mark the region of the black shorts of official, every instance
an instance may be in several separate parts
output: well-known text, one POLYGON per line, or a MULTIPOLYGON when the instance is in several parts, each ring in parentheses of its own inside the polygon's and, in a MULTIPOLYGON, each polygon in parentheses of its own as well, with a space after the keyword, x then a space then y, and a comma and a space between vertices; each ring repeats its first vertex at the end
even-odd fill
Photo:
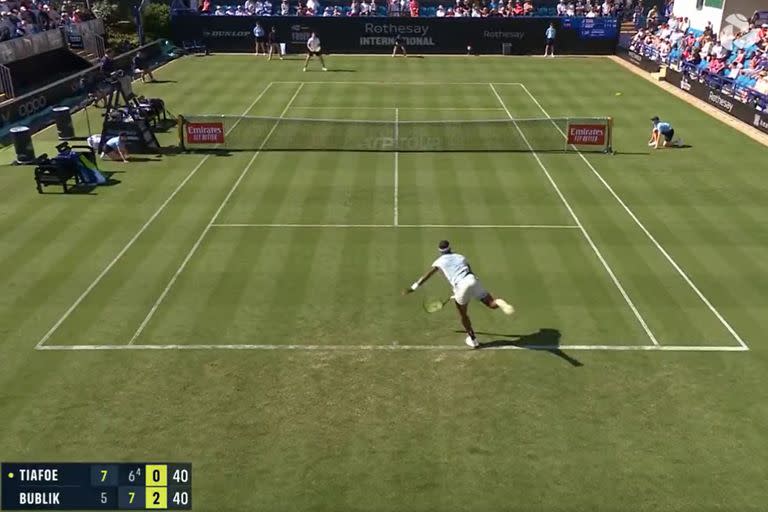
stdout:
POLYGON ((674 129, 672 129, 668 132, 663 134, 667 142, 671 142, 673 140, 674 134, 674 129))
POLYGON ((546 41, 546 45, 549 46, 553 46, 555 42, 555 39, 549 38, 547 38, 546 41))
POLYGON ((404 43, 400 42, 395 42, 394 45, 395 48, 401 49, 405 49, 405 47, 404 43))
POLYGON ((256 37, 256 43, 264 43, 265 41, 265 37, 261 36, 262 37, 256 37))
POLYGON ((308 54, 311 56, 321 56, 322 54, 322 50, 317 50, 319 51, 308 51, 308 54))

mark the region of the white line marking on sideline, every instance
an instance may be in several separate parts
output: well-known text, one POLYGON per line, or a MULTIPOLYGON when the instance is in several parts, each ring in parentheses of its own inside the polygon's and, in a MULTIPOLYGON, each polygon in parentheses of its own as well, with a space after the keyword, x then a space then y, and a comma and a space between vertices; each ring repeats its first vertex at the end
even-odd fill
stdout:
POLYGON ((399 222, 399 210, 398 206, 399 198, 399 153, 398 149, 399 145, 399 109, 395 108, 394 142, 395 149, 394 156, 394 189, 393 193, 394 195, 393 199, 394 215, 394 225, 397 226, 399 222))
POLYGON ((483 225, 461 225, 439 224, 332 224, 269 224, 247 223, 214 223, 210 227, 235 228, 439 228, 452 228, 483 229, 581 229, 576 225, 539 225, 535 224, 483 225))
POLYGON ((303 87, 301 83, 275 123, 262 142, 258 150, 252 157, 239 176, 203 230, 170 280, 161 294, 155 302, 129 341, 131 346, 142 333, 169 292, 172 287, 191 259, 223 209, 248 172, 255 160, 260 155, 262 150, 271 137, 280 122, 303 87))
MULTIPOLYGON (((481 85, 485 86, 489 82, 402 82, 380 81, 274 81, 275 84, 295 84, 302 83, 306 85, 330 84, 345 85, 373 85, 396 86, 419 85, 431 86, 454 85, 469 85, 474 86, 481 85)), ((494 82, 499 85, 523 85, 518 82, 494 82)))
MULTIPOLYGON (((460 344, 449 345, 312 345, 292 344, 288 345, 270 344, 193 344, 135 345, 51 345, 36 347, 37 350, 58 351, 104 351, 137 350, 275 350, 302 351, 463 351, 473 351, 460 344)), ((575 351, 675 352, 743 352, 749 349, 739 346, 708 346, 632 345, 527 345, 481 346, 480 352, 492 350, 552 350, 575 351)))
MULTIPOLYGON (((712 304, 671 256, 655 238, 634 213, 583 154, 581 151, 574 147, 581 158, 595 175, 651 241, 706 306, 716 317, 743 349, 748 350, 749 348, 747 344, 712 304)), ((552 119, 548 113, 539 102, 532 94, 522 82, 520 86, 533 101, 547 118, 552 119)), ((552 123, 564 137, 566 136, 553 120, 552 123)))
MULTIPOLYGON (((36 348, 38 348, 45 344, 50 338, 106 275, 161 213, 175 196, 206 162, 211 155, 206 155, 179 184, 160 206, 118 253, 96 277, 86 289, 73 303, 49 330, 45 334, 37 343, 36 348)), ((247 114, 272 85, 271 81, 241 116, 247 114)), ((229 132, 237 126, 237 122, 232 125, 229 132)))
POLYGON ((543 163, 538 155, 534 150, 505 104, 498 92, 492 83, 488 83, 491 89, 498 100, 515 126, 518 132, 528 148, 531 152, 550 183, 575 222, 621 294, 654 346, 659 344, 654 335, 613 271, 580 221, 578 217, 543 163))

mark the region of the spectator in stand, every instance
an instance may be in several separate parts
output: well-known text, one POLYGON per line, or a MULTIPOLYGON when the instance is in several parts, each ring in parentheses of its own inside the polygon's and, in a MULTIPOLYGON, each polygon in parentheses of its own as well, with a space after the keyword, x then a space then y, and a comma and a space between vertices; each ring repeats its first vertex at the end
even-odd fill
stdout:
POLYGON ((608 0, 604 0, 601 7, 602 9, 602 15, 605 16, 609 16, 613 7, 612 3, 608 0))
POLYGON ((760 76, 755 85, 754 90, 761 94, 768 95, 768 72, 764 71, 761 71, 759 76, 760 76))
POLYGON ((410 18, 411 17, 418 17, 419 15, 419 5, 417 1, 418 0, 410 0, 409 5, 410 18))
POLYGON ((721 41, 717 40, 712 48, 711 54, 717 59, 721 60, 725 59, 729 51, 722 45, 721 41))
POLYGON ((330 6, 326 6, 323 11, 323 17, 329 17, 333 16, 333 10, 330 6))
POLYGON ((280 11, 280 15, 283 16, 288 16, 290 11, 288 0, 282 0, 281 2, 280 11))
POLYGON ((532 16, 533 14, 534 8, 532 3, 530 0, 526 0, 523 5, 523 15, 528 16, 532 16))
POLYGON ((738 49, 737 53, 732 62, 732 63, 736 64, 739 68, 739 69, 743 68, 744 64, 745 64, 746 58, 745 50, 743 48, 739 48, 741 49, 738 49))
POLYGON ((348 16, 355 17, 359 16, 360 14, 360 5, 357 0, 352 0, 352 1, 349 12, 348 11, 348 16))
POLYGON ((717 75, 725 68, 725 64, 723 60, 716 58, 713 56, 710 61, 707 72, 712 75, 717 75))
POLYGON ((556 14, 559 16, 564 16, 566 15, 567 7, 564 0, 559 0, 559 1, 556 7, 556 14))
POLYGON ((362 0, 360 4, 360 15, 363 16, 368 16, 370 12, 370 5, 367 0, 362 0))
POLYGON ((446 13, 444 7, 441 5, 439 5, 436 11, 436 17, 443 18, 441 17, 445 17, 446 13))
POLYGON ((733 62, 732 62, 726 75, 726 76, 731 79, 737 79, 740 73, 740 69, 737 63, 733 62))
POLYGON ((343 13, 340 7, 339 6, 335 6, 333 12, 333 17, 339 17, 343 16, 343 13))
POLYGON ((649 11, 646 17, 646 22, 647 24, 651 24, 658 16, 657 6, 656 8, 655 4, 649 11))
POLYGON ((714 37, 714 33, 713 26, 711 21, 708 21, 703 32, 704 32, 704 36, 714 37))

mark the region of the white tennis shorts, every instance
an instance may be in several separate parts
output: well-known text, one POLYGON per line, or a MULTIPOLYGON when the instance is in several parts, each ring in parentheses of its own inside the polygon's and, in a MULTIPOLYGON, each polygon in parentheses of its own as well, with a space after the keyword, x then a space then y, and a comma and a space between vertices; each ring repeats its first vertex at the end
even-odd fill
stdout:
POLYGON ((458 305, 467 305, 472 298, 480 300, 489 294, 488 293, 476 277, 472 274, 469 274, 461 279, 454 288, 454 299, 458 305))

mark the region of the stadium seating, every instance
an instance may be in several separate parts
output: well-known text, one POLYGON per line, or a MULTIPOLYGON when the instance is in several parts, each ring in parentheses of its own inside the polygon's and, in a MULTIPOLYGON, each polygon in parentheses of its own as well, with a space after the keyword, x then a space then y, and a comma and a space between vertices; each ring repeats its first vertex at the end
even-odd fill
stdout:
POLYGON ((760 39, 756 36, 759 30, 755 27, 731 41, 718 41, 713 35, 708 38, 703 31, 689 28, 685 31, 684 36, 674 42, 663 34, 669 34, 669 26, 662 24, 655 30, 639 31, 630 44, 630 49, 646 58, 682 71, 692 79, 698 80, 743 102, 753 104, 759 109, 764 110, 768 104, 768 95, 755 90, 759 78, 758 73, 762 70, 768 70, 768 38, 760 39), (725 67, 718 73, 713 73, 709 66, 715 56, 711 54, 698 59, 706 43, 713 47, 716 43, 729 47, 722 61, 725 67), (731 66, 742 48, 744 51, 743 66, 738 68, 740 72, 736 78, 730 78, 726 75, 731 71, 731 66), (752 66, 757 60, 758 66, 752 66))

